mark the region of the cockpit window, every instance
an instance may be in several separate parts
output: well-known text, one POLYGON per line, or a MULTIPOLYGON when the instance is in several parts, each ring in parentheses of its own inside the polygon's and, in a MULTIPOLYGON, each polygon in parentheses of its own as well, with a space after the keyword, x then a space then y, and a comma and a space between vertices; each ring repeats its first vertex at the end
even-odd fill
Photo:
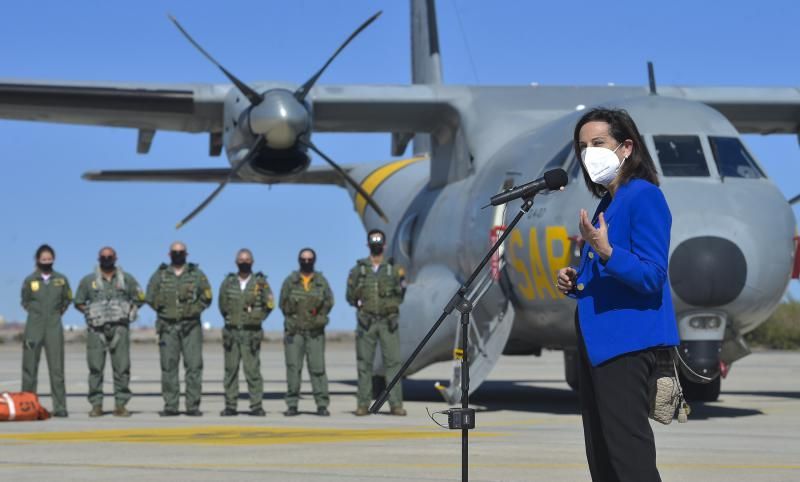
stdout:
POLYGON ((711 137, 710 135, 709 139, 712 150, 721 177, 758 178, 765 177, 763 173, 758 167, 753 159, 746 150, 740 140, 735 137, 711 137))
POLYGON ((569 156, 572 151, 573 142, 569 142, 545 165, 542 172, 546 172, 550 170, 560 168, 564 168, 567 160, 569 156))
POLYGON ((695 136, 653 136, 658 159, 664 176, 683 177, 709 177, 709 171, 699 138, 695 136))

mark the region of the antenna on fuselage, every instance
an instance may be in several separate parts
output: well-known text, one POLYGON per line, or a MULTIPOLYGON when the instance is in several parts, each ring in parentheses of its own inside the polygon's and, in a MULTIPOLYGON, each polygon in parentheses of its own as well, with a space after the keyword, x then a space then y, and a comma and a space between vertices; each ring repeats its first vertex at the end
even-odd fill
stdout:
POLYGON ((657 91, 656 86, 653 62, 649 61, 647 63, 648 72, 649 86, 651 96, 652 95, 657 95, 657 91))

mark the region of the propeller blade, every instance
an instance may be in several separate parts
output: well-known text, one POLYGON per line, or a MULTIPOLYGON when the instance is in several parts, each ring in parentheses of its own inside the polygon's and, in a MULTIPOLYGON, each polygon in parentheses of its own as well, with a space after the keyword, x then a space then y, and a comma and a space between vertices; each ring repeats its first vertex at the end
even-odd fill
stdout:
POLYGON ((263 96, 251 88, 227 70, 196 42, 184 28, 180 24, 174 16, 168 15, 169 18, 192 45, 198 50, 210 61, 221 70, 226 77, 247 97, 252 105, 259 105, 263 100, 263 96))
POLYGON ((295 92, 295 96, 299 101, 303 101, 310 90, 314 85, 325 70, 345 47, 359 34, 383 13, 379 11, 368 19, 350 35, 347 39, 333 54, 322 67, 295 92))
POLYGON ((788 201, 790 205, 793 205, 799 202, 800 202, 800 194, 799 194, 795 196, 788 201))
POLYGON ((208 206, 232 179, 236 178, 242 167, 249 163, 265 144, 265 140, 264 136, 259 136, 246 156, 235 165, 230 171, 227 178, 219 184, 217 188, 201 203, 190 213, 185 217, 176 225, 176 229, 180 229, 208 206))
POLYGON ((390 222, 387 217, 376 201, 366 192, 360 184, 355 181, 352 177, 330 158, 316 147, 313 143, 301 139, 297 142, 305 146, 313 151, 333 167, 345 180, 349 184, 358 192, 386 223, 390 222))

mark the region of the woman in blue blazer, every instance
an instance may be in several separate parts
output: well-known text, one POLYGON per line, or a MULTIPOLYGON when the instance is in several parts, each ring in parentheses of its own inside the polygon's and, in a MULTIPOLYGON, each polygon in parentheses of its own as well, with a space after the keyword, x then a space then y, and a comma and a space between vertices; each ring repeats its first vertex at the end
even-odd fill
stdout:
POLYGON ((601 200, 593 218, 583 209, 579 217, 580 232, 585 241, 579 268, 567 267, 558 272, 557 286, 562 292, 577 299, 576 324, 579 353, 579 387, 587 457, 593 481, 661 481, 656 465, 655 443, 649 421, 649 386, 655 370, 657 351, 679 343, 667 272, 671 222, 671 214, 661 191, 654 163, 634 122, 624 110, 592 109, 577 122, 574 134, 575 149, 581 160, 584 178, 590 191, 601 200))

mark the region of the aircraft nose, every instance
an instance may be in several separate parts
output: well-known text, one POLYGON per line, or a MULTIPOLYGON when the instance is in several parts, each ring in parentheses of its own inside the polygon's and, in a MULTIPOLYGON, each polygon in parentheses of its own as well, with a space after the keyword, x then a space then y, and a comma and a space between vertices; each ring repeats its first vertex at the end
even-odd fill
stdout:
POLYGON ((703 307, 720 306, 734 301, 742 291, 745 285, 747 274, 747 264, 741 249, 733 242, 727 239, 711 236, 690 238, 680 243, 673 252, 669 266, 669 274, 674 292, 687 304, 703 307))

